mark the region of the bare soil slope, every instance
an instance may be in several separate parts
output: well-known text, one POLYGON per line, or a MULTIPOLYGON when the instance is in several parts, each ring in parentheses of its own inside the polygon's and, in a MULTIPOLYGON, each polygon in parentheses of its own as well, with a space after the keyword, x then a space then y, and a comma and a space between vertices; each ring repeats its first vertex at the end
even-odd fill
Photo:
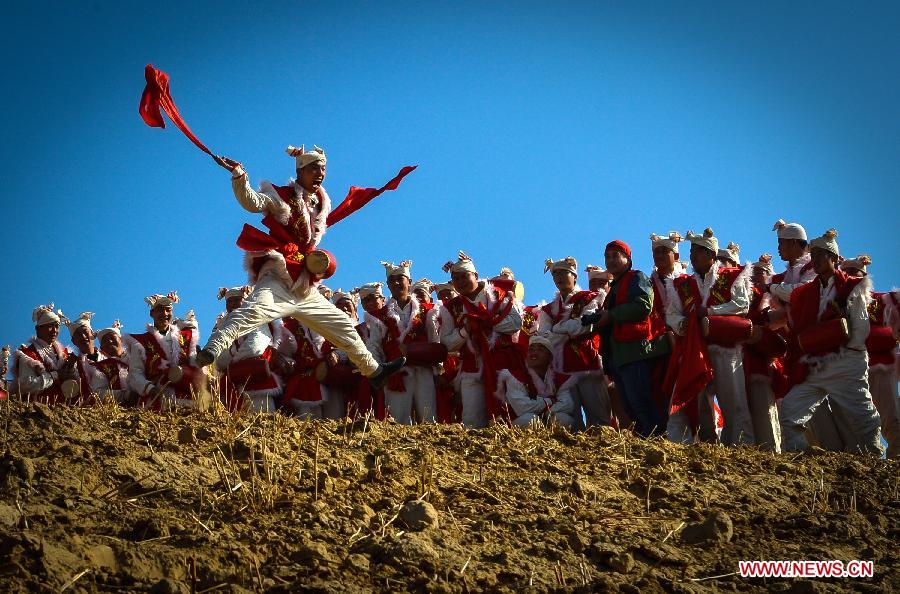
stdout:
POLYGON ((108 407, 84 410, 7 403, 1 408, 3 445, 0 451, 0 591, 153 591, 157 592, 328 591, 702 591, 767 589, 774 591, 886 591, 899 584, 900 501, 897 463, 852 455, 818 452, 787 456, 709 446, 681 447, 607 430, 574 436, 542 429, 521 431, 499 426, 473 432, 454 426, 401 427, 391 423, 305 422, 279 416, 233 416, 222 412, 156 415, 108 407), (874 559, 875 578, 862 580, 743 580, 734 574, 740 559, 874 559))

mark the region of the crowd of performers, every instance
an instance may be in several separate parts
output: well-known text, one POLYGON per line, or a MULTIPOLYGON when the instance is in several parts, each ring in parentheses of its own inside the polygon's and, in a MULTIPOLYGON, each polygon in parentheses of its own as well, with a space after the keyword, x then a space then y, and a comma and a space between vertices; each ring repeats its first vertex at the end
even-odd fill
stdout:
POLYGON ((71 321, 50 304, 33 310, 36 335, 12 354, 12 378, 5 390, 24 399, 49 403, 90 405, 105 399, 158 411, 178 407, 207 407, 213 397, 230 409, 332 419, 369 415, 402 423, 461 423, 474 429, 496 422, 515 424, 553 423, 577 432, 598 424, 628 428, 643 436, 663 434, 675 442, 718 441, 725 445, 754 444, 772 451, 798 451, 814 444, 827 449, 882 454, 882 434, 890 457, 900 457, 897 354, 900 335, 900 291, 875 293, 867 276, 869 257, 843 258, 833 229, 809 241, 802 225, 777 221, 772 242, 786 268, 777 274, 769 253, 743 266, 737 244, 722 247, 712 231, 649 237, 655 267, 650 276, 632 267, 632 247, 619 240, 606 244, 603 264, 582 269, 571 256, 543 263, 558 290, 549 302, 526 306, 523 287, 508 268, 490 278, 479 275, 473 260, 463 252, 443 267, 448 282, 414 281, 411 262, 383 263, 385 279, 347 291, 327 289, 328 253, 318 251, 331 203, 322 186, 326 169, 325 151, 288 148, 296 159, 297 179, 285 187, 263 182, 259 191, 252 190, 242 164, 221 156, 214 160, 231 172, 234 195, 247 211, 262 213, 267 233, 247 225, 239 238, 252 285, 218 290, 225 306, 206 345, 202 347, 194 313, 175 318, 176 293, 146 297, 151 322, 143 334, 124 334, 118 324, 95 331, 88 312, 71 321), (61 324, 69 328, 74 353, 58 340, 61 324), (689 258, 683 258, 682 244, 690 244, 689 258))

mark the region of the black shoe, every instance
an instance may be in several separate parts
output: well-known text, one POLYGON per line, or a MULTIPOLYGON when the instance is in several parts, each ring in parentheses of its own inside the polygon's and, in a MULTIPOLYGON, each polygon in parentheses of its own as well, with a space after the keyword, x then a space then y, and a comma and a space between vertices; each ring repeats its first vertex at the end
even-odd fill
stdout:
POLYGON ((370 385, 376 389, 383 387, 389 377, 400 370, 406 364, 406 357, 400 357, 390 362, 382 365, 381 365, 375 375, 369 377, 370 385))
POLYGON ((202 349, 197 352, 195 359, 195 365, 200 368, 202 368, 212 364, 215 359, 214 355, 206 349, 202 349))

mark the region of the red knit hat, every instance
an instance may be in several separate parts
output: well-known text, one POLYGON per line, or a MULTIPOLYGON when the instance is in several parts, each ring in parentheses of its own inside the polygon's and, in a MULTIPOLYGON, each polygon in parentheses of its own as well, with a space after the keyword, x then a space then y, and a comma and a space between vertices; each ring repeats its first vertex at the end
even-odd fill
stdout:
POLYGON ((614 250, 620 251, 626 255, 630 260, 632 256, 630 247, 623 241, 619 240, 615 240, 610 242, 606 246, 605 251, 614 250))

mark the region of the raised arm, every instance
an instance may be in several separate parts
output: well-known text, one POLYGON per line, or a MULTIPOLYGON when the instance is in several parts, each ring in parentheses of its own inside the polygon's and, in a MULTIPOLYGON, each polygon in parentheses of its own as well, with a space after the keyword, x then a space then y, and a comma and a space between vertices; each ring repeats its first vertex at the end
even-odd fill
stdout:
POLYGON ((213 156, 213 160, 219 165, 230 172, 232 176, 232 187, 234 195, 241 206, 247 211, 257 213, 266 212, 274 209, 274 201, 270 196, 253 190, 250 186, 249 181, 249 177, 240 162, 223 156, 213 156))

